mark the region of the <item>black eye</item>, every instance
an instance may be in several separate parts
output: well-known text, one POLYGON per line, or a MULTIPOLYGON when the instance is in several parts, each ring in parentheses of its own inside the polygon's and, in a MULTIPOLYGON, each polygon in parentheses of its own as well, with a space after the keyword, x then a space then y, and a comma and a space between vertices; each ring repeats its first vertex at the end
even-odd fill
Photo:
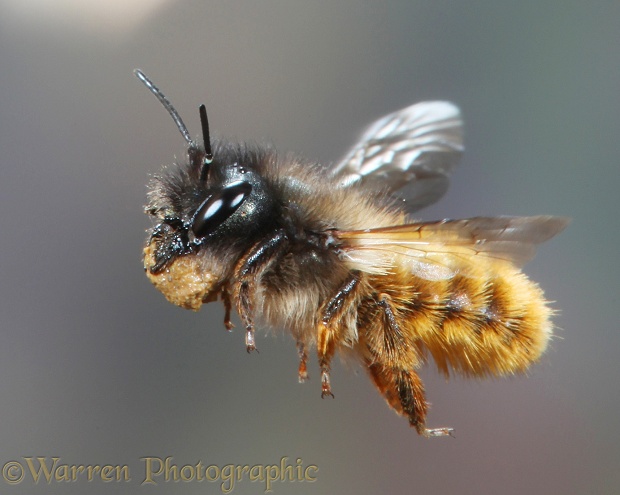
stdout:
POLYGON ((252 186, 246 182, 241 182, 228 187, 214 194, 201 205, 194 215, 191 228, 195 236, 199 238, 204 237, 215 230, 218 226, 228 219, 241 205, 251 192, 252 186))

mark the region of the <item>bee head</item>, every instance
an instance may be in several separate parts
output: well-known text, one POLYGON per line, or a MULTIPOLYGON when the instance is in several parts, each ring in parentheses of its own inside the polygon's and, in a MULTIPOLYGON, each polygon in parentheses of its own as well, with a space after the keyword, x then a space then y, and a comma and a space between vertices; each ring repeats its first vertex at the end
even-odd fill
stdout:
MULTIPOLYGON (((232 261, 237 253, 248 248, 248 244, 271 222, 275 205, 269 190, 259 171, 270 158, 267 152, 228 142, 211 142, 205 105, 200 105, 200 116, 202 127, 203 147, 192 140, 181 118, 167 99, 140 70, 134 72, 169 112, 187 143, 187 160, 157 176, 150 183, 146 211, 154 220, 155 225, 151 231, 145 250, 144 262, 147 275, 171 301, 170 293, 177 292, 183 284, 190 285, 188 277, 194 280, 210 275, 212 280, 199 283, 204 300, 206 287, 210 290, 230 271, 232 261), (176 278, 173 287, 163 286, 164 279, 171 280, 176 278)), ((175 302, 183 306, 196 309, 193 304, 175 302)))

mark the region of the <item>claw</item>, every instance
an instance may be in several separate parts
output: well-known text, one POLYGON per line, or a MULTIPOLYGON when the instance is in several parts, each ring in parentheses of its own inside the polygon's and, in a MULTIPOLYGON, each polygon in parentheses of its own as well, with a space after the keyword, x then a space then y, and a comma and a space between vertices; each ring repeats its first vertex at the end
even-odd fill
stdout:
POLYGON ((323 370, 321 376, 322 390, 321 397, 324 398, 330 396, 333 398, 335 397, 331 390, 329 371, 325 370, 323 370))
POLYGON ((246 349, 248 353, 250 353, 255 350, 258 352, 255 345, 255 337, 254 328, 252 327, 248 327, 246 331, 246 339, 245 337, 246 349))
POLYGON ((301 362, 299 368, 298 373, 298 377, 299 383, 304 383, 309 378, 306 367, 306 362, 301 362))
POLYGON ((454 429, 447 427, 443 427, 441 428, 436 428, 430 429, 426 428, 422 431, 422 435, 429 438, 432 437, 437 437, 450 436, 454 438, 454 429))

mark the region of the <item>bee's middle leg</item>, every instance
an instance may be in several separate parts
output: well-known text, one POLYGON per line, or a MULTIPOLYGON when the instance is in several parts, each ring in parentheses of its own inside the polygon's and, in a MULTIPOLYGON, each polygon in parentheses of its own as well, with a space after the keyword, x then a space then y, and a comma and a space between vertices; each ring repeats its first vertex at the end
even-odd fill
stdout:
POLYGON ((298 372, 298 377, 299 383, 305 382, 308 378, 307 365, 307 361, 308 355, 306 349, 306 343, 302 340, 298 340, 297 343, 298 354, 300 361, 298 372))
POLYGON ((322 397, 334 396, 331 390, 330 373, 331 360, 335 352, 336 338, 337 334, 341 331, 341 322, 343 314, 350 309, 351 304, 357 304, 359 285, 360 280, 358 275, 354 273, 347 280, 333 297, 323 304, 320 312, 321 316, 318 326, 317 333, 317 349, 321 373, 322 397))

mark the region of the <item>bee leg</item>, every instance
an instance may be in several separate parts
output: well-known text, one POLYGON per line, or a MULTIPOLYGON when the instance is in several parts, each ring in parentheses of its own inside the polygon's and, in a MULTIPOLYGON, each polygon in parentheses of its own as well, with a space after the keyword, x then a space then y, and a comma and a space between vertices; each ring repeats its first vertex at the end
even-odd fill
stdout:
POLYGON ((299 339, 297 342, 298 353, 300 360, 298 371, 298 377, 299 383, 303 383, 308 379, 307 366, 307 360, 308 356, 305 347, 305 343, 299 339))
POLYGON ((318 326, 317 337, 317 348, 321 372, 322 398, 329 396, 335 397, 331 390, 330 375, 330 366, 331 360, 335 352, 335 337, 340 329, 339 326, 341 318, 345 312, 353 304, 357 301, 357 290, 359 283, 359 279, 357 274, 353 274, 338 291, 322 308, 322 316, 321 321, 318 326))
POLYGON ((411 426, 421 435, 427 437, 453 436, 453 429, 444 427, 430 429, 426 427, 426 416, 428 405, 425 399, 425 391, 421 380, 415 371, 382 366, 381 364, 374 362, 368 366, 369 373, 379 391, 384 397, 388 403, 398 414, 408 417, 411 426))
POLYGON ((323 398, 330 396, 335 397, 331 390, 330 373, 330 366, 331 360, 335 352, 335 345, 333 331, 333 327, 324 319, 319 325, 317 339, 317 349, 321 374, 321 385, 322 389, 321 396, 323 398))
POLYGON ((245 342, 247 353, 256 350, 255 339, 255 333, 253 317, 253 300, 258 280, 262 271, 269 267, 284 251, 288 245, 288 238, 283 230, 278 230, 274 235, 266 240, 262 240, 255 244, 238 262, 234 271, 234 295, 237 310, 246 328, 245 342))
POLYGON ((416 428, 417 433, 426 437, 445 436, 452 435, 453 428, 426 428, 426 417, 428 406, 425 397, 425 392, 423 384, 417 373, 408 367, 404 369, 398 366, 399 361, 405 364, 410 363, 410 359, 403 359, 397 353, 398 347, 403 345, 402 339, 396 338, 401 332, 388 294, 382 294, 378 302, 385 316, 385 327, 384 334, 391 337, 383 340, 384 345, 389 341, 392 353, 392 359, 385 361, 385 349, 369 349, 375 360, 367 367, 375 384, 390 406, 400 414, 408 417, 411 426, 416 428))
POLYGON ((227 331, 231 332, 234 326, 231 321, 231 307, 232 309, 231 297, 227 287, 223 285, 221 295, 225 310, 224 325, 227 331))

